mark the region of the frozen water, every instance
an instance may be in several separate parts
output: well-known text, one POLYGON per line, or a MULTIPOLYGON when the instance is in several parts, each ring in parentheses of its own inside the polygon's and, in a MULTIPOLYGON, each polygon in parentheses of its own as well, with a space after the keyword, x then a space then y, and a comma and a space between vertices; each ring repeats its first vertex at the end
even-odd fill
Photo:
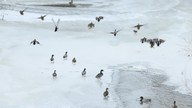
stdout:
POLYGON ((191 35, 191 29, 192 25, 190 0, 127 0, 73 0, 77 7, 74 8, 70 7, 55 6, 53 5, 67 4, 69 0, 0 0, 0 15, 4 16, 4 20, 0 22, 0 87, 0 108, 80 108, 101 108, 136 107, 144 107, 137 103, 138 96, 143 95, 154 98, 163 98, 168 102, 164 103, 159 100, 152 102, 152 105, 160 105, 162 108, 171 106, 173 101, 176 100, 179 106, 186 108, 191 108, 190 104, 191 97, 178 93, 177 91, 187 94, 191 94, 191 63, 189 57, 183 56, 183 51, 181 46, 183 39, 191 35), (166 40, 160 47, 150 48, 148 43, 141 44, 140 39, 144 37, 151 38, 161 38, 166 40), (54 33, 54 25, 51 19, 61 19, 58 31, 54 33), (133 33, 133 26, 139 23, 144 25, 136 34, 133 33), (108 86, 110 94, 108 99, 103 99, 103 92, 108 86), (100 79, 96 79, 95 76, 101 69, 104 69, 104 76, 100 79), (109 33, 115 29, 121 29, 116 38, 109 33), (30 45, 30 42, 36 38, 41 44, 39 45, 30 45), (115 78, 119 73, 120 77, 131 77, 129 82, 124 78, 117 80, 115 78), (87 24, 91 22, 95 24, 95 29, 88 29, 87 24), (55 54, 55 64, 50 63, 50 55, 55 54), (118 67, 118 64, 126 64, 128 63, 133 64, 125 68, 118 67), (88 69, 86 77, 82 77, 81 73, 84 68, 88 69), (44 21, 37 19, 40 15, 48 14, 44 21), (104 16, 104 20, 97 22, 95 16, 104 16), (69 58, 63 61, 63 55, 68 50, 69 58), (54 70, 57 70, 58 77, 53 79, 52 74, 54 70), (150 75, 145 71, 148 67, 152 67, 155 71, 150 70, 150 75), (23 16, 19 14, 19 11, 28 8, 23 16), (77 58, 77 62, 74 66, 71 61, 73 57, 77 58), (117 66, 115 69, 114 78, 113 75, 113 66, 117 66), (118 94, 113 90, 121 91, 123 94, 118 94), (154 84, 161 87, 150 88, 154 84), (121 82, 121 85, 116 86, 117 81, 121 82), (163 94, 155 94, 160 91, 163 94), (133 85, 138 84, 140 87, 133 85), (50 6, 42 6, 47 4, 50 6), (123 88, 126 85, 131 85, 123 88), (127 95, 127 90, 130 95, 127 95), (162 96, 167 95, 167 97, 162 96))

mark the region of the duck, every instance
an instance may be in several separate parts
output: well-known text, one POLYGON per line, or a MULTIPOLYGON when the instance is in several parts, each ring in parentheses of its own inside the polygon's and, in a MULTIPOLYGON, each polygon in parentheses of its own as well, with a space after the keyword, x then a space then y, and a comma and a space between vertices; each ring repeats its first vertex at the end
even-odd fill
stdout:
POLYGON ((63 57, 63 59, 67 59, 68 55, 67 53, 69 52, 66 51, 63 57))
POLYGON ((174 101, 173 106, 173 108, 177 108, 176 101, 174 101))
POLYGON ((52 53, 50 60, 53 64, 54 61, 54 55, 52 53))
POLYGON ((147 41, 147 38, 143 37, 145 38, 141 38, 140 42, 141 40, 141 43, 143 43, 147 41))
POLYGON ((144 100, 143 96, 140 96, 140 104, 147 103, 151 102, 151 99, 147 99, 146 97, 144 100))
POLYGON ((40 42, 38 42, 35 38, 34 40, 29 43, 35 45, 37 44, 40 44, 40 42))
POLYGON ((25 10, 20 10, 20 14, 23 15, 24 15, 24 11, 28 8, 23 9, 25 10))
POLYGON ((75 64, 77 61, 75 57, 72 59, 72 63, 75 64))
POLYGON ((150 47, 153 48, 155 44, 154 41, 150 41, 150 47))
POLYGON ((121 30, 116 30, 115 28, 114 32, 109 32, 115 36, 117 35, 117 33, 121 30))
POLYGON ((107 87, 103 94, 104 97, 107 97, 109 94, 108 89, 107 87))
POLYGON ((54 32, 57 32, 58 30, 58 26, 60 22, 60 19, 57 20, 57 24, 54 20, 53 18, 52 20, 55 26, 54 32))
POLYGON ((137 30, 133 30, 133 31, 136 35, 138 31, 137 30))
POLYGON ((103 16, 99 16, 99 19, 104 19, 104 17, 103 16))
POLYGON ((141 27, 145 25, 138 24, 133 27, 137 28, 139 31, 141 27))
POLYGON ((95 27, 95 24, 91 22, 91 23, 88 24, 88 28, 90 29, 95 27))
POLYGON ((100 71, 101 72, 97 74, 96 77, 98 79, 102 77, 103 75, 103 73, 101 73, 105 70, 101 69, 100 71))
POLYGON ((86 68, 84 68, 84 70, 82 72, 82 76, 85 76, 86 74, 86 68))
POLYGON ((54 72, 52 75, 53 77, 57 77, 57 74, 55 69, 54 72))
POLYGON ((40 19, 43 21, 44 19, 47 15, 44 15, 37 18, 40 19))

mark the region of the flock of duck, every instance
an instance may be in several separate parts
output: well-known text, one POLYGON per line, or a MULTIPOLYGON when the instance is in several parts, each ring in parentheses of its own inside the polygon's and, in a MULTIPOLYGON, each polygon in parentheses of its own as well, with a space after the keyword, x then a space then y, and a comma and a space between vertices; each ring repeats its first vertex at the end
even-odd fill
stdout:
MULTIPOLYGON (((151 48, 153 48, 155 44, 158 46, 160 46, 160 44, 165 42, 165 40, 156 38, 152 39, 148 39, 144 37, 140 40, 142 44, 143 43, 149 43, 151 48)), ((151 102, 153 100, 145 98, 142 95, 140 98, 140 104, 147 103, 151 102)), ((53 18, 52 20, 55 26, 54 32, 57 32, 59 23, 60 21, 60 19, 58 19, 56 23, 53 18)), ((135 33, 137 33, 143 25, 142 24, 138 24, 133 27, 135 28, 137 29, 132 31, 135 33)), ((103 75, 103 71, 105 70, 101 69, 99 73, 94 77, 98 79, 100 79, 103 75)), ((103 93, 103 96, 106 97, 110 96, 109 95, 109 92, 107 87, 103 93)), ((29 43, 33 45, 40 44, 40 42, 35 39, 34 40, 29 43)), ((110 34, 113 34, 111 35, 117 36, 117 34, 120 30, 115 29, 112 33, 111 31, 110 34)), ((95 18, 98 22, 99 22, 105 18, 103 16, 99 16, 95 18)), ((91 23, 88 24, 88 28, 91 29, 95 27, 95 24, 91 22, 91 23)), ((81 74, 82 76, 86 76, 86 68, 84 68, 81 74)), ((43 21, 47 15, 43 15, 39 17, 37 18, 40 19, 43 21)), ((68 52, 65 52, 64 56, 63 54, 63 59, 67 59, 68 56, 68 52)), ((51 63, 54 63, 54 55, 52 54, 50 59, 51 63)), ((55 69, 53 73, 52 74, 52 75, 54 78, 57 77, 57 74, 55 69)), ((20 10, 20 15, 24 15, 24 11, 25 12, 27 8, 23 9, 25 10, 20 10)), ((77 61, 75 57, 72 59, 72 63, 75 64, 76 64, 77 61)), ((173 104, 173 108, 177 108, 176 101, 174 101, 173 104)))

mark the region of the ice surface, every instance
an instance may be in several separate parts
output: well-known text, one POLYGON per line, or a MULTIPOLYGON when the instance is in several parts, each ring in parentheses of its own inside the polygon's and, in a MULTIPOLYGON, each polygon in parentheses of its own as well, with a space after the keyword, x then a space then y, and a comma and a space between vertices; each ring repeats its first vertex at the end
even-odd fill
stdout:
MULTIPOLYGON (((77 108, 114 108, 118 107, 119 100, 116 96, 115 87, 113 81, 113 69, 109 67, 116 67, 118 71, 118 64, 124 64, 131 63, 131 67, 125 66, 129 71, 135 71, 140 72, 150 67, 163 71, 149 71, 153 74, 162 74, 168 77, 167 81, 163 83, 167 85, 175 86, 175 89, 169 89, 170 92, 177 91, 187 94, 191 94, 191 66, 190 57, 183 54, 183 39, 191 35, 191 29, 192 25, 190 0, 149 0, 145 1, 141 0, 96 0, 78 0, 73 2, 78 5, 76 8, 72 8, 48 6, 38 6, 44 4, 53 4, 68 3, 68 0, 1 0, 0 5, 0 19, 2 15, 5 19, 0 21, 0 70, 1 74, 0 79, 0 108, 77 108), (150 48, 148 43, 141 44, 140 39, 144 37, 151 38, 161 38, 166 41, 159 47, 150 48), (54 33, 54 25, 51 20, 52 18, 61 20, 58 31, 54 33), (133 26, 139 23, 144 25, 136 34, 133 33, 133 26), (110 94, 108 99, 103 99, 103 92, 108 86, 110 94), (104 76, 100 79, 96 79, 95 76, 102 69, 104 69, 104 76), (115 29, 121 29, 116 38, 109 33, 115 29), (33 39, 36 39, 42 44, 38 45, 29 45, 33 39), (88 29, 87 25, 92 21, 95 25, 95 29, 88 29), (88 68, 86 77, 80 76, 84 68, 88 68), (54 70, 57 70, 58 77, 55 79, 51 78, 54 70), (55 64, 50 63, 50 58, 53 53, 55 56, 55 64), (95 16, 104 16, 104 20, 97 22, 95 16), (63 55, 68 50, 69 58, 63 61, 63 55), (48 14, 44 21, 37 19, 39 16, 48 14), (71 61, 74 56, 78 60, 74 66, 71 61), (19 14, 19 11, 28 8, 23 16, 19 14), (135 65, 139 63, 140 65, 135 65)), ((131 96, 127 99, 131 101, 137 99, 137 96, 131 96)), ((153 94, 150 90, 147 94, 153 94)), ((133 81, 131 84, 137 83, 133 81)), ((171 99, 174 100, 172 96, 171 99)))

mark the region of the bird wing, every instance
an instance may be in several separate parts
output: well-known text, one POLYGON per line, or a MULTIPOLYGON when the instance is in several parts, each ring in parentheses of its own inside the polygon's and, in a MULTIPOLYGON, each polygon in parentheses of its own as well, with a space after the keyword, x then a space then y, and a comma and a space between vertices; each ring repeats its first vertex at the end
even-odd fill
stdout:
POLYGON ((30 44, 31 44, 35 41, 31 41, 30 44))
POLYGON ((38 45, 39 43, 40 45, 40 42, 36 41, 38 45))
POLYGON ((57 25, 55 26, 58 26, 60 22, 60 19, 57 20, 57 25))
POLYGON ((52 21, 56 27, 56 24, 53 18, 52 17, 52 21))

